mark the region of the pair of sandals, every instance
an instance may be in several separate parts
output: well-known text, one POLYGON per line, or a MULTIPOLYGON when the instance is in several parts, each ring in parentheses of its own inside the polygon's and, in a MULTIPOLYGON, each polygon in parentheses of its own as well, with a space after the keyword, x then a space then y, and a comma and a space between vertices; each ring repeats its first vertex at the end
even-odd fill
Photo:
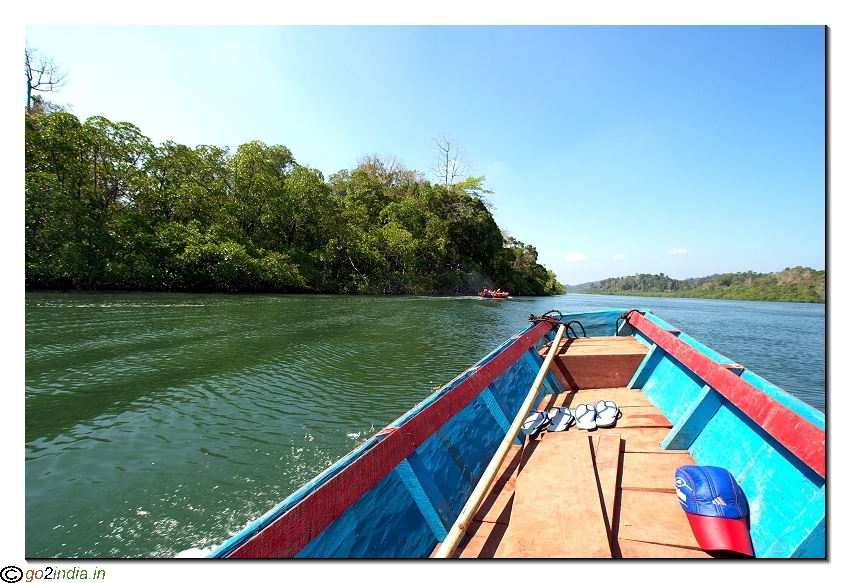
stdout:
POLYGON ((619 408, 614 401, 606 400, 601 400, 594 404, 579 404, 576 408, 574 413, 567 407, 553 407, 547 411, 537 411, 530 414, 526 419, 521 428, 522 433, 534 440, 545 428, 549 431, 565 431, 575 423, 578 429, 592 430, 598 427, 612 427, 621 415, 619 408))
POLYGON ((575 422, 575 418, 568 407, 553 407, 547 411, 537 411, 530 414, 526 419, 521 429, 522 433, 534 440, 544 428, 550 431, 564 431, 575 422))
POLYGON ((582 403, 577 406, 575 412, 576 422, 578 429, 592 430, 598 427, 612 427, 621 414, 617 405, 614 401, 606 400, 600 400, 595 405, 582 403))

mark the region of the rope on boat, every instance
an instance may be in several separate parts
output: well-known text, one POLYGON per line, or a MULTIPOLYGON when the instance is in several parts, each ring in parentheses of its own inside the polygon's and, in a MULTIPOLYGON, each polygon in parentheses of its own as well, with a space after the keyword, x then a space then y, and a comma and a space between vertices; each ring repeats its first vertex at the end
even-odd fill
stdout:
POLYGON ((622 320, 626 323, 628 322, 628 318, 631 313, 635 312, 640 314, 644 314, 645 312, 635 309, 629 309, 619 316, 615 322, 615 336, 619 330, 620 326, 619 322, 622 320))
POLYGON ((563 319, 563 314, 558 310, 553 309, 546 312, 539 317, 534 315, 533 313, 529 315, 528 320, 534 322, 546 321, 552 323, 554 328, 554 325, 560 324, 563 319), (556 314, 559 316, 557 318, 550 314, 556 314))
POLYGON ((581 328, 582 336, 587 337, 586 331, 581 323, 577 319, 566 323, 563 322, 563 314, 558 310, 550 310, 539 316, 535 316, 534 314, 530 314, 528 320, 532 322, 548 322, 552 325, 553 329, 560 324, 564 324, 566 327, 565 337, 569 338, 569 333, 572 332, 573 338, 579 338, 578 333, 572 327, 573 324, 577 324, 581 328), (559 315, 556 318, 553 314, 559 315))
POLYGON ((567 335, 569 338, 569 332, 572 332, 574 338, 578 338, 578 336, 574 329, 572 328, 572 324, 578 324, 581 329, 582 336, 586 338, 587 336, 586 332, 582 324, 577 320, 573 320, 566 324, 567 328, 567 335))

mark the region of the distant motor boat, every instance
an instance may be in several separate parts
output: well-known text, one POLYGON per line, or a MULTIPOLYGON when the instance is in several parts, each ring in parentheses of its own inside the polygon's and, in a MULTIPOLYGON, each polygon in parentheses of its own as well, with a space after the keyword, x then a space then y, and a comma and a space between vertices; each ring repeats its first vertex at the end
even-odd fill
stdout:
POLYGON ((485 288, 477 295, 483 298, 498 299, 505 298, 509 297, 509 292, 503 291, 499 289, 495 290, 490 290, 485 288))

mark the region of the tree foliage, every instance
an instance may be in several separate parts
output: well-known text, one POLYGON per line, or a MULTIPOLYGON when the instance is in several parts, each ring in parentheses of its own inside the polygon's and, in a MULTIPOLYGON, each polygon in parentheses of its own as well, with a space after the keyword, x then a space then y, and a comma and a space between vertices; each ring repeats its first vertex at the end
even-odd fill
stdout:
POLYGON ((132 124, 93 117, 83 122, 70 113, 34 111, 26 113, 26 284, 28 288, 214 291, 253 291, 347 293, 464 293, 477 291, 464 283, 472 272, 519 296, 564 293, 552 272, 538 264, 535 248, 503 236, 484 200, 484 178, 466 177, 456 183, 432 183, 391 155, 366 155, 354 168, 341 170, 326 179, 319 171, 299 164, 288 147, 255 141, 240 145, 236 151, 205 145, 194 148, 168 141, 156 146, 132 124))

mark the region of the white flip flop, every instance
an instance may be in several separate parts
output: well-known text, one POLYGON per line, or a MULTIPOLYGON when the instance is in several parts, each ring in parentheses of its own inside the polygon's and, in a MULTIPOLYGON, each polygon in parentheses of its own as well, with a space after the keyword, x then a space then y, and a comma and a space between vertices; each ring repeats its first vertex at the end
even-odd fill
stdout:
POLYGON ((565 431, 574 423, 575 419, 569 408, 561 406, 562 407, 552 407, 547 413, 551 422, 546 431, 565 431))
POLYGON ((593 405, 582 403, 577 406, 575 410, 575 416, 578 429, 591 430, 597 428, 596 417, 596 411, 593 405))
POLYGON ((530 414, 522 425, 521 432, 533 439, 537 437, 544 427, 549 424, 549 418, 545 411, 537 411, 530 414))
POLYGON ((601 400, 597 402, 595 409, 597 413, 596 424, 599 427, 610 427, 614 425, 619 415, 619 409, 614 401, 606 400, 601 400))

